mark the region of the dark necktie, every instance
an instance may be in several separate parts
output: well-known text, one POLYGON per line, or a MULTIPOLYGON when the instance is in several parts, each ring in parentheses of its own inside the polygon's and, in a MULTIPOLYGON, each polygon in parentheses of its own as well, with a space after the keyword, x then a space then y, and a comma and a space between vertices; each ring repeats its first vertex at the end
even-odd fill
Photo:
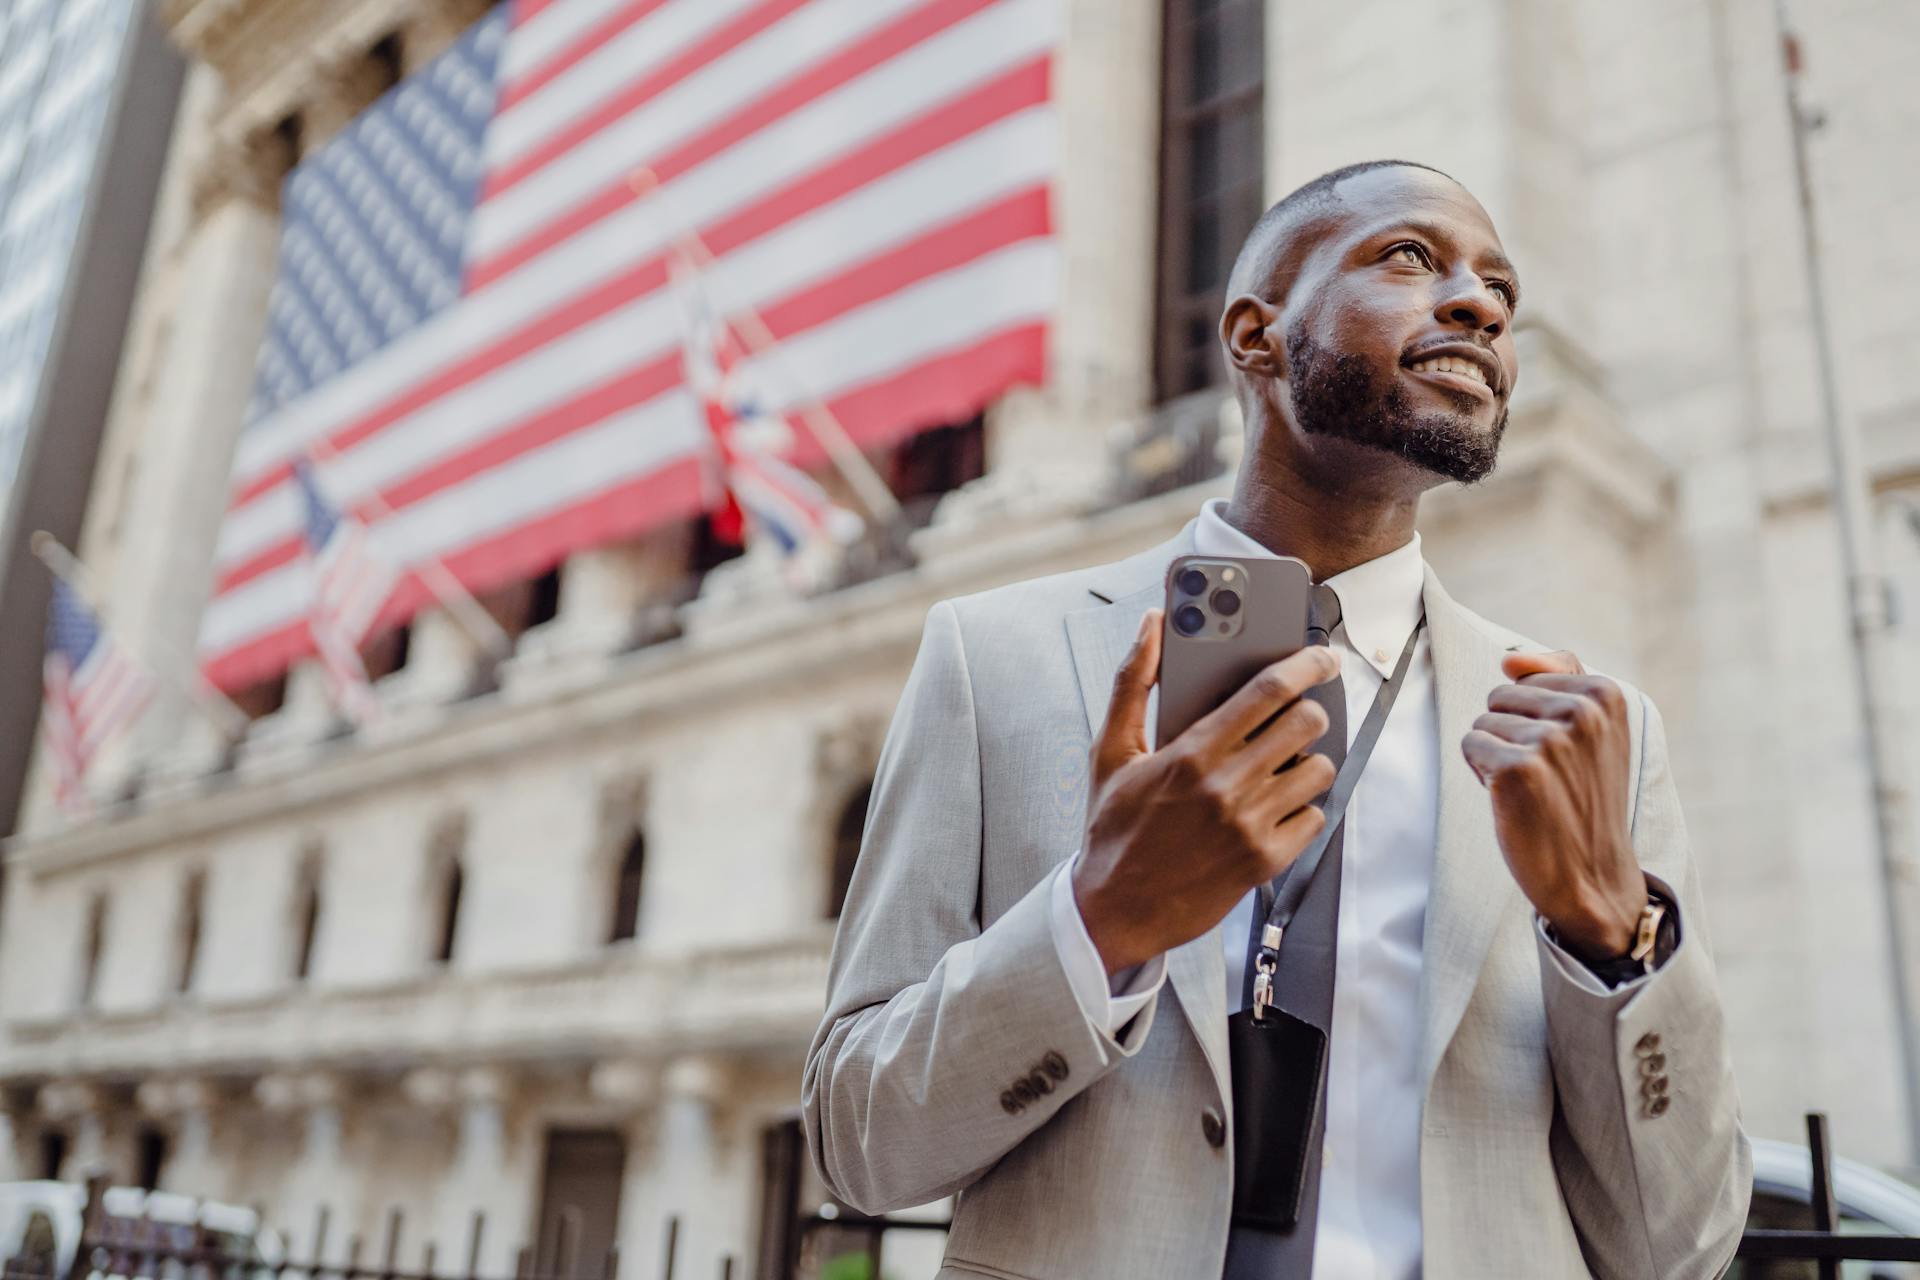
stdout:
MULTIPOLYGON (((1343 830, 1335 830, 1301 905, 1285 933, 1275 980, 1275 1004, 1331 1033, 1343 830)), ((1312 1136, 1299 1224, 1289 1234, 1237 1229, 1231 1231, 1223 1280, 1302 1280, 1310 1274, 1320 1179, 1320 1159, 1324 1125, 1324 1096, 1312 1136)), ((1338 769, 1347 755, 1347 720, 1343 678, 1338 677, 1310 689, 1304 696, 1320 703, 1329 716, 1329 729, 1311 749, 1327 754, 1338 769)), ((1315 584, 1309 614, 1309 643, 1329 644, 1342 616, 1336 592, 1326 584, 1315 584)), ((1256 908, 1250 930, 1240 1008, 1252 1001, 1252 956, 1257 949, 1263 921, 1256 908)), ((1291 869, 1271 882, 1277 894, 1291 869)), ((1329 1072, 1340 1068, 1330 1060, 1329 1072)), ((1313 802, 1325 803, 1324 793, 1313 802)))

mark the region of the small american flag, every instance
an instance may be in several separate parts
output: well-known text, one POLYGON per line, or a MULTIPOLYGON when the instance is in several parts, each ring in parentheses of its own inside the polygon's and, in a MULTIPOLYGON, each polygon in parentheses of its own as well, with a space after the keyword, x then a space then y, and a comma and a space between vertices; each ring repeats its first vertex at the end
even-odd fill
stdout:
POLYGON ((863 532, 864 522, 854 513, 834 503, 820 483, 782 458, 794 446, 795 434, 786 415, 767 410, 768 397, 749 383, 742 365, 748 353, 735 328, 716 313, 702 285, 698 269, 683 255, 676 255, 671 271, 686 314, 687 331, 683 355, 685 381, 701 402, 712 441, 708 483, 719 499, 711 507, 714 534, 721 541, 740 546, 747 529, 772 541, 787 557, 832 542, 849 543, 863 532))
POLYGON ((154 682, 146 670, 117 645, 79 594, 62 579, 55 577, 49 613, 43 669, 44 689, 43 729, 49 749, 56 800, 69 813, 86 809, 85 774, 94 756, 112 735, 137 718, 154 693, 154 682))
POLYGON ((358 649, 378 620, 401 575, 372 545, 366 525, 332 506, 309 460, 299 459, 292 468, 305 508, 304 541, 312 567, 313 589, 308 625, 336 703, 357 721, 365 722, 377 716, 377 705, 358 649))
MULTIPOLYGON (((305 159, 283 189, 283 242, 251 412, 236 450, 200 651, 209 678, 229 690, 269 678, 313 648, 295 459, 320 457, 328 491, 344 509, 375 513, 379 543, 404 574, 378 625, 399 621, 431 598, 423 578, 429 563, 477 594, 540 574, 570 554, 707 512, 717 493, 702 481, 714 448, 701 398, 683 376, 684 324, 669 279, 676 233, 695 233, 712 250, 700 276, 720 315, 758 314, 804 387, 766 378, 787 402, 765 406, 770 415, 824 404, 857 449, 882 450, 921 430, 970 418, 1013 385, 1043 382, 1060 264, 1050 205, 1058 152, 1050 80, 1063 0, 509 0, 305 159), (627 180, 642 168, 658 179, 644 199, 627 180)), ((786 466, 816 470, 829 459, 813 433, 798 430, 786 466)), ((758 347, 739 362, 746 377, 769 359, 758 347)))

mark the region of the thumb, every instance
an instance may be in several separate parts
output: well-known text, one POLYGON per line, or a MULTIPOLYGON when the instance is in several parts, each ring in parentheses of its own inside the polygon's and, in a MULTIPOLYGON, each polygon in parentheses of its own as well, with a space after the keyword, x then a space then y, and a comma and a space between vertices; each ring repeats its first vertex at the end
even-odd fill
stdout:
POLYGON ((1116 673, 1108 711, 1096 748, 1097 760, 1103 776, 1132 757, 1146 752, 1145 725, 1146 709, 1150 690, 1158 678, 1161 649, 1163 609, 1151 608, 1144 613, 1133 644, 1116 673))
POLYGON ((1518 681, 1528 675, 1546 673, 1585 674, 1584 667, 1573 652, 1565 650, 1536 653, 1509 652, 1502 658, 1502 669, 1510 680, 1518 681))

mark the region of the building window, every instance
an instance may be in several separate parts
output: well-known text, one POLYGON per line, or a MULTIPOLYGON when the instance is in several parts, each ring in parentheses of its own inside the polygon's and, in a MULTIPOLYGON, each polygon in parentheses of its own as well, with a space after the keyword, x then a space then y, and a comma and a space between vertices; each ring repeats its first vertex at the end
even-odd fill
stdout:
POLYGON ((443 965, 451 963, 456 948, 461 901, 464 885, 464 871, 460 859, 456 857, 445 862, 440 878, 432 957, 435 962, 443 965))
POLYGON ((645 859, 645 834, 636 830, 629 840, 619 863, 616 875, 610 941, 617 942, 634 938, 637 932, 645 859))
POLYGON ((304 982, 311 976, 313 955, 321 907, 320 867, 318 854, 309 854, 302 862, 295 882, 291 914, 293 944, 291 974, 295 981, 304 982))
POLYGON ((84 936, 78 1003, 83 1007, 91 1006, 95 998, 100 966, 102 961, 107 920, 107 899, 103 893, 96 893, 90 898, 84 936))
POLYGON ((191 991, 200 948, 205 892, 205 874, 196 870, 188 874, 183 886, 177 915, 174 963, 174 990, 178 995, 191 991))
POLYGON ((1217 334, 1227 275, 1242 240, 1264 209, 1264 0, 1166 0, 1164 14, 1161 179, 1161 229, 1155 371, 1158 396, 1164 401, 1223 381, 1217 334))
POLYGON ((984 414, 961 423, 920 431, 902 442, 893 452, 890 486, 901 505, 908 523, 917 528, 928 524, 941 497, 984 475, 986 467, 986 448, 984 414))
POLYGON ((370 681, 377 681, 405 667, 410 655, 412 627, 408 623, 387 629, 361 650, 363 665, 370 681))
POLYGON ((858 789, 843 805, 835 828, 831 869, 831 879, 826 914, 827 919, 835 919, 842 913, 861 846, 866 819, 871 797, 872 785, 870 781, 858 789))
POLYGON ((69 1138, 65 1131, 58 1129, 48 1129, 39 1134, 39 1152, 40 1178, 47 1180, 59 1180, 69 1147, 69 1138))
POLYGON ((146 1127, 139 1131, 136 1150, 137 1172, 136 1185, 142 1189, 151 1191, 158 1188, 168 1152, 168 1142, 166 1133, 158 1128, 146 1127))

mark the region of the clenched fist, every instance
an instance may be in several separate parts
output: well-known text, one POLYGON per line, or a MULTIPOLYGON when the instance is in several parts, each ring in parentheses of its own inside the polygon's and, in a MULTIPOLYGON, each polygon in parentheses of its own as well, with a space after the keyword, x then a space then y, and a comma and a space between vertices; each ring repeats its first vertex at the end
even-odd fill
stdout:
POLYGON ((1610 678, 1588 674, 1570 651, 1541 654, 1508 654, 1501 665, 1512 682, 1490 692, 1488 707, 1460 742, 1464 756, 1491 796, 1497 836, 1507 864, 1526 896, 1568 950, 1586 962, 1603 962, 1628 952, 1647 898, 1646 883, 1633 851, 1628 826, 1630 738, 1624 694, 1610 678))

